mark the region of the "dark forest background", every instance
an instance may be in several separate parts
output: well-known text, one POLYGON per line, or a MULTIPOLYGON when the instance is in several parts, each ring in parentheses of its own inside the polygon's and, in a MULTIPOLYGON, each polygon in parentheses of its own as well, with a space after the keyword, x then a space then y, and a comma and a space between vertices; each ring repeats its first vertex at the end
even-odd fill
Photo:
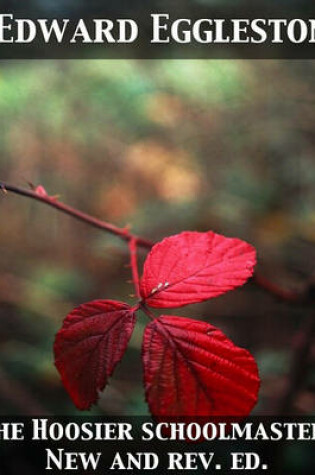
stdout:
MULTIPOLYGON (((244 239, 255 245, 258 251, 260 274, 286 289, 303 290, 313 276, 315 255, 315 192, 314 85, 315 63, 302 61, 81 61, 3 62, 0 67, 0 179, 21 186, 42 184, 49 193, 78 208, 121 226, 129 224, 134 232, 155 240, 183 230, 211 230, 244 239)), ((128 284, 127 249, 119 240, 27 199, 9 194, 0 198, 1 231, 0 236, 0 391, 1 413, 28 414, 40 413, 71 414, 76 412, 63 388, 53 364, 52 347, 54 336, 64 317, 75 305, 94 298, 125 299, 134 289, 128 284)), ((279 301, 250 282, 245 287, 205 303, 178 310, 174 313, 204 319, 218 326, 239 345, 250 349, 257 359, 263 380, 257 414, 279 413, 289 384, 293 385, 291 371, 309 307, 279 301)), ((139 322, 126 355, 93 413, 145 414, 147 410, 144 399, 140 353, 142 331, 146 322, 144 316, 139 322)), ((313 414, 315 407, 314 346, 303 359, 303 378, 294 389, 290 413, 313 414)))

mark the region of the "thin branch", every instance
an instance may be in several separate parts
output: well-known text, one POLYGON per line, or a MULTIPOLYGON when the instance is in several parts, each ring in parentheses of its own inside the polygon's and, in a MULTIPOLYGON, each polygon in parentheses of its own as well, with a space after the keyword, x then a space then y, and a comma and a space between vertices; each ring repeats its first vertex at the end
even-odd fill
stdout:
POLYGON ((253 277, 253 283, 255 284, 278 299, 284 301, 291 303, 304 303, 307 299, 307 295, 306 291, 300 291, 302 292, 292 290, 284 289, 275 284, 256 272, 253 277))
POLYGON ((294 408, 294 403, 297 395, 303 386, 307 374, 308 366, 308 359, 314 339, 315 331, 315 314, 313 310, 307 315, 302 323, 301 327, 294 339, 294 349, 290 371, 288 375, 287 384, 284 392, 279 403, 279 414, 287 416, 291 414, 294 408))
POLYGON ((47 195, 40 194, 35 191, 22 188, 7 184, 3 182, 0 182, 0 189, 5 193, 10 192, 36 200, 46 204, 56 209, 96 228, 104 230, 119 237, 128 242, 132 239, 136 239, 139 246, 149 249, 153 246, 153 243, 143 238, 135 236, 129 232, 127 228, 120 228, 110 223, 100 220, 63 203, 55 198, 47 195))
MULTIPOLYGON (((137 243, 137 246, 147 249, 151 249, 154 244, 154 242, 148 240, 130 233, 128 229, 124 228, 120 228, 110 223, 100 220, 89 215, 61 202, 55 197, 48 196, 47 194, 42 192, 40 193, 35 190, 30 190, 11 185, 0 181, 0 190, 2 190, 4 194, 10 192, 30 198, 41 202, 94 227, 108 232, 119 237, 128 243, 133 240, 137 243)), ((296 292, 283 289, 259 275, 256 272, 253 281, 258 286, 277 298, 290 303, 303 303, 306 299, 306 292, 296 292)))
POLYGON ((128 244, 130 253, 130 259, 132 274, 132 278, 135 290, 136 296, 139 300, 141 298, 140 291, 139 274, 138 270, 137 257, 137 240, 133 237, 129 240, 128 244))

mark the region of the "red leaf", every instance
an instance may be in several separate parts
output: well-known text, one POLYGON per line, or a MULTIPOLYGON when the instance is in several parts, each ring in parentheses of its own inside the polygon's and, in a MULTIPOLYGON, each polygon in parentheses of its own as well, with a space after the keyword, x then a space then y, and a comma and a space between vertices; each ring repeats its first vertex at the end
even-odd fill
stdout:
POLYGON ((236 346, 220 331, 208 323, 175 316, 162 316, 151 322, 146 328, 144 336, 143 348, 144 377, 146 392, 146 397, 152 414, 156 416, 233 416, 244 417, 248 415, 256 403, 259 387, 258 370, 255 361, 248 351, 236 346))
POLYGON ((68 314, 64 321, 62 328, 57 333, 54 346, 55 358, 55 364, 61 376, 64 385, 75 405, 80 409, 87 409, 98 400, 98 392, 103 390, 116 365, 121 359, 125 351, 135 324, 135 314, 131 307, 124 303, 108 300, 97 300, 81 305, 68 314))
POLYGON ((148 305, 158 308, 171 308, 199 302, 215 297, 243 284, 252 275, 254 266, 256 262, 256 253, 254 247, 239 239, 229 238, 210 231, 206 233, 192 232, 186 232, 166 238, 152 248, 144 264, 144 271, 141 283, 141 295, 148 305))

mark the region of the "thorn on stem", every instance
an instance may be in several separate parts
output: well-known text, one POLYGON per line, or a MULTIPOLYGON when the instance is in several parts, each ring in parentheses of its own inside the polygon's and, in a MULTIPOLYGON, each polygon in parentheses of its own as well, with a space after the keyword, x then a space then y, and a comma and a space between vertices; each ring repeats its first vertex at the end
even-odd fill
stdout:
POLYGON ((26 181, 28 182, 26 182, 31 190, 35 191, 36 187, 32 182, 26 181))

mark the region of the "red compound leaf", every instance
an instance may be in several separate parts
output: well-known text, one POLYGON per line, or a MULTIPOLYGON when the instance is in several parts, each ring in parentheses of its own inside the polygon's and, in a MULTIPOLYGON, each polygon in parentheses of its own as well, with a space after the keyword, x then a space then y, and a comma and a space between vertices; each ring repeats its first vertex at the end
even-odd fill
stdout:
POLYGON ((68 314, 56 336, 54 347, 55 359, 55 364, 61 376, 64 385, 75 405, 80 409, 87 409, 98 400, 98 392, 103 390, 116 365, 121 359, 125 351, 135 324, 135 314, 132 308, 124 303, 108 300, 97 300, 81 305, 68 314))
POLYGON ((210 231, 205 233, 193 232, 186 232, 166 238, 153 247, 144 264, 144 271, 141 283, 141 296, 150 307, 162 308, 173 308, 203 301, 215 297, 243 284, 252 275, 254 266, 256 262, 256 253, 253 247, 240 239, 228 238, 210 231))
POLYGON ((231 416, 244 417, 248 415, 256 403, 259 387, 259 379, 257 366, 254 359, 249 352, 236 346, 220 331, 208 323, 175 316, 161 316, 150 323, 146 328, 144 336, 143 347, 144 378, 147 402, 153 415, 159 417, 169 416, 173 417, 192 416, 231 416))

